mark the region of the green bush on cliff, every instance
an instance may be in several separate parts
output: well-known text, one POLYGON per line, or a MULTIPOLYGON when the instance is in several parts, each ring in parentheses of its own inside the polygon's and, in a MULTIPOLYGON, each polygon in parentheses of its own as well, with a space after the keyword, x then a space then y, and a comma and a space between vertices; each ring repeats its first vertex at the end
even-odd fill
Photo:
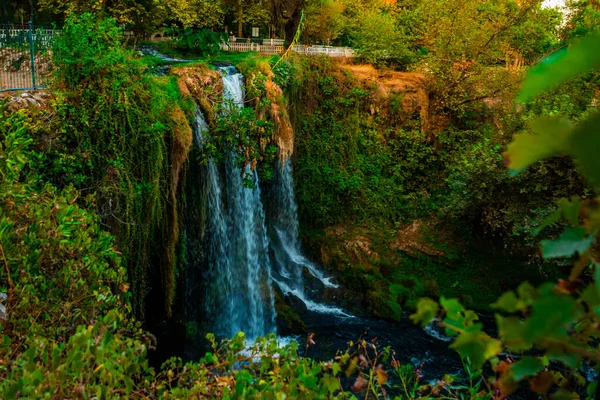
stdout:
POLYGON ((58 115, 58 132, 45 133, 56 142, 43 155, 47 177, 60 185, 74 184, 86 194, 93 194, 100 219, 116 237, 126 263, 134 297, 133 307, 138 316, 143 316, 143 301, 148 289, 148 270, 152 257, 160 257, 162 264, 160 281, 166 296, 165 307, 170 309, 174 293, 175 258, 170 249, 174 249, 177 236, 169 233, 176 219, 172 194, 177 177, 171 177, 169 168, 186 156, 177 153, 185 150, 185 141, 191 142, 191 130, 182 110, 190 110, 190 105, 182 101, 174 78, 156 78, 146 72, 146 66, 133 51, 125 48, 122 43, 122 32, 113 19, 102 19, 90 14, 69 16, 55 44, 54 87, 58 94, 52 105, 58 115), (166 248, 165 253, 152 254, 152 248, 166 248))
POLYGON ((591 192, 570 159, 554 158, 543 162, 512 180, 503 165, 501 150, 516 133, 527 131, 534 115, 560 115, 578 118, 586 113, 592 101, 591 96, 595 78, 588 74, 567 87, 550 93, 521 107, 490 109, 481 105, 471 105, 468 118, 448 120, 446 128, 436 133, 419 131, 419 121, 408 115, 402 115, 402 95, 391 95, 387 98, 381 95, 374 84, 364 84, 352 78, 350 72, 325 57, 296 60, 299 79, 288 91, 295 118, 296 148, 294 161, 296 192, 301 220, 306 228, 321 228, 339 224, 368 225, 387 224, 391 229, 416 219, 440 218, 445 226, 462 227, 485 238, 496 241, 512 253, 534 253, 532 247, 535 242, 532 236, 536 223, 549 213, 558 199, 569 194, 587 195, 591 192), (571 98, 566 94, 572 89, 578 95, 571 98), (386 109, 392 117, 386 118, 386 109))
POLYGON ((342 221, 384 220, 393 223, 427 211, 416 206, 427 193, 422 193, 434 177, 441 160, 422 133, 408 126, 387 122, 372 116, 369 112, 373 93, 357 87, 356 82, 339 71, 338 67, 329 60, 323 59, 304 60, 302 85, 289 101, 295 109, 296 121, 295 182, 301 220, 310 222, 311 226, 321 227, 336 224, 342 221))

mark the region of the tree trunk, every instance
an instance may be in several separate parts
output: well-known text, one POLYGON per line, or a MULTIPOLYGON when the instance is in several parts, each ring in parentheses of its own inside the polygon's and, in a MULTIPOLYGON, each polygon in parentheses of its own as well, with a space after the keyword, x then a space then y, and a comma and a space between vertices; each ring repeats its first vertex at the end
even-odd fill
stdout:
POLYGON ((237 2, 238 8, 237 12, 238 28, 238 37, 243 37, 243 21, 242 23, 243 17, 243 0, 238 0, 238 4, 237 2))
POLYGON ((30 8, 31 6, 30 19, 31 23, 34 24, 35 22, 35 0, 30 0, 30 8))
POLYGON ((3 18, 4 24, 8 24, 8 13, 7 0, 2 0, 3 4, 3 18))

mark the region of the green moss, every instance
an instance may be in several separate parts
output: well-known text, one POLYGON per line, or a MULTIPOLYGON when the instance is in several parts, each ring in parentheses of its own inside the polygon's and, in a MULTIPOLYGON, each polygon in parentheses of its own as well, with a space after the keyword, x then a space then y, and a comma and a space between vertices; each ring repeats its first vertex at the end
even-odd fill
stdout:
POLYGON ((299 334, 306 332, 306 327, 300 316, 286 303, 283 294, 277 290, 275 292, 275 301, 276 321, 279 335, 299 334))
POLYGON ((385 290, 374 290, 367 293, 366 298, 368 309, 374 316, 381 318, 392 320, 400 321, 402 317, 402 307, 394 298, 385 292, 385 290))

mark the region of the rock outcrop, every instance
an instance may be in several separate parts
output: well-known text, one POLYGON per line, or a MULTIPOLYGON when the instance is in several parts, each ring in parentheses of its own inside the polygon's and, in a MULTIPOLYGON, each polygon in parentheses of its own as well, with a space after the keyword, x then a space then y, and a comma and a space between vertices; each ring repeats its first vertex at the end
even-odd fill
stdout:
POLYGON ((376 88, 377 97, 371 106, 371 114, 375 114, 379 113, 389 117, 390 113, 396 112, 392 106, 392 102, 398 101, 400 106, 401 112, 407 115, 418 113, 420 122, 420 128, 423 133, 428 133, 430 128, 429 97, 426 87, 426 79, 424 75, 417 73, 401 72, 389 70, 379 70, 371 65, 356 65, 346 64, 342 68, 349 72, 360 81, 364 82, 370 87, 376 88))

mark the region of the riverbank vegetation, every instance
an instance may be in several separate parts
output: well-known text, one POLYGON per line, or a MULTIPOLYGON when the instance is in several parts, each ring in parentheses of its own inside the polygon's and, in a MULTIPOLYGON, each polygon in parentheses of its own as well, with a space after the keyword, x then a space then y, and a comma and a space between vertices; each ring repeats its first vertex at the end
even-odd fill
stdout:
MULTIPOLYGON (((19 109, 9 98, 0 102, 0 288, 3 310, 0 321, 0 398, 338 398, 367 397, 500 399, 513 395, 560 399, 593 398, 600 388, 583 370, 597 377, 600 297, 597 252, 599 225, 597 197, 598 175, 599 11, 592 2, 574 2, 568 15, 541 6, 539 1, 466 2, 459 8, 440 0, 299 2, 295 4, 228 2, 84 2, 40 0, 40 16, 64 24, 53 51, 54 71, 49 100, 19 109), (207 336, 207 354, 189 362, 174 357, 161 366, 151 357, 194 330, 184 326, 181 286, 186 252, 182 222, 190 164, 217 160, 226 152, 236 153, 238 165, 258 168, 267 193, 277 158, 292 161, 302 240, 312 259, 319 261, 340 286, 337 291, 325 290, 323 299, 353 313, 400 321, 409 313, 416 324, 437 325, 463 360, 464 372, 428 383, 421 380, 421 370, 372 338, 362 337, 325 363, 306 357, 316 338, 308 331, 301 344, 280 345, 274 335, 247 345, 243 333, 229 340, 207 336), (240 55, 226 57, 246 75, 247 108, 228 114, 222 112, 222 86, 211 64, 220 34, 208 35, 206 28, 244 31, 253 26, 270 27, 288 39, 299 31, 303 40, 356 46, 356 62, 321 57, 240 55), (173 54, 198 58, 160 77, 153 73, 158 62, 124 45, 121 24, 141 33, 171 25, 178 39, 162 46, 173 54), (202 150, 193 150, 196 105, 204 114, 210 129, 202 150), (480 312, 495 313, 496 330, 480 323, 480 312)), ((306 329, 297 311, 277 293, 278 312, 291 331, 306 329)))

